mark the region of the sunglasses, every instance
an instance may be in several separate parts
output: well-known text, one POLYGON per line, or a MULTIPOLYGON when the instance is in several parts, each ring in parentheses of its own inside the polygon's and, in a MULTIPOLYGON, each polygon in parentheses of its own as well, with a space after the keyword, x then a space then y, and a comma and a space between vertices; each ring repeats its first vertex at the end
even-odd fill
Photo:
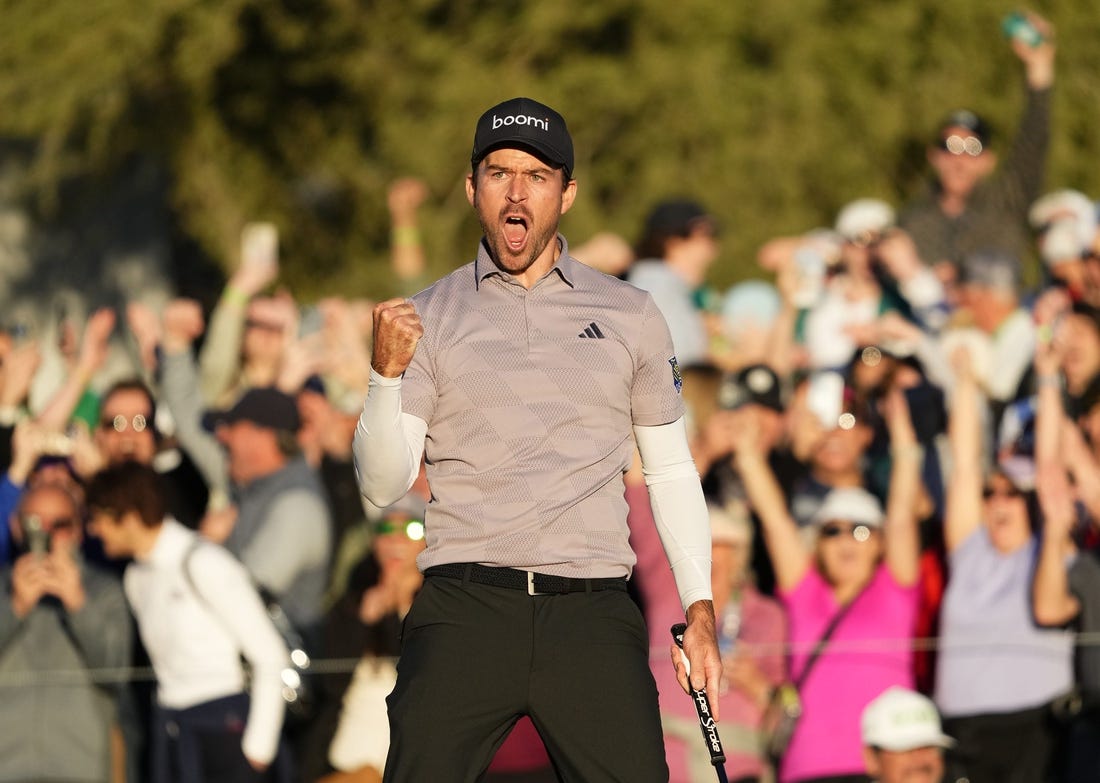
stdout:
POLYGON ((847 525, 829 522, 821 527, 819 533, 820 538, 825 539, 832 539, 846 534, 851 536, 856 542, 863 543, 870 539, 871 535, 871 528, 865 524, 847 525))
POLYGON ((982 494, 983 499, 988 500, 994 498, 1015 499, 1023 497, 1023 493, 1019 490, 1013 487, 1009 488, 997 488, 989 486, 983 487, 982 494))
POLYGON ((425 534, 425 530, 423 521, 418 519, 413 519, 403 522, 392 522, 388 520, 382 520, 374 524, 373 530, 376 535, 385 535, 399 532, 403 533, 409 540, 416 541, 422 540, 425 534))
POLYGON ((961 136, 954 134, 940 140, 938 147, 942 150, 946 151, 953 155, 967 155, 972 157, 976 157, 982 154, 984 148, 980 139, 974 136, 961 136))
POLYGON ((142 414, 137 414, 130 418, 120 414, 110 418, 105 418, 100 421, 100 427, 104 429, 112 429, 121 434, 131 428, 136 433, 144 432, 148 427, 149 423, 147 417, 142 414))
POLYGON ((24 528, 35 526, 40 526, 52 533, 67 530, 72 530, 77 528, 78 524, 77 520, 71 517, 63 517, 51 520, 37 515, 25 515, 20 517, 20 522, 24 528))
POLYGON ((282 332, 284 328, 282 325, 277 324, 255 319, 247 319, 245 322, 245 328, 273 332, 282 332))

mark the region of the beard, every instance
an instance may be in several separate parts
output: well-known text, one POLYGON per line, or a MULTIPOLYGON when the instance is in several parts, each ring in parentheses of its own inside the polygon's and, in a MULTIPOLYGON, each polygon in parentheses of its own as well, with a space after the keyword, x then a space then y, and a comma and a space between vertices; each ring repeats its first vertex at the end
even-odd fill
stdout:
POLYGON ((486 215, 475 198, 479 219, 490 255, 495 265, 502 271, 514 276, 524 273, 538 260, 549 244, 556 239, 558 228, 557 223, 538 227, 530 211, 522 207, 507 209, 496 215, 486 215), (504 234, 504 213, 511 214, 522 214, 526 227, 527 236, 524 245, 518 251, 511 248, 504 234))

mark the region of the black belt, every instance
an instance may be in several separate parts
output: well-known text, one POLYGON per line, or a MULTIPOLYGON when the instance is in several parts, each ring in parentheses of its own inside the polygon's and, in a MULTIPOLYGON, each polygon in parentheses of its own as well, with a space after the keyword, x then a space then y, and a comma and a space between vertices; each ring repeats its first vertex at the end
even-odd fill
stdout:
POLYGON ((424 573, 427 577, 442 576, 492 586, 526 591, 530 595, 557 594, 611 590, 627 591, 626 578, 573 578, 505 568, 491 567, 470 563, 451 563, 429 567, 424 573))

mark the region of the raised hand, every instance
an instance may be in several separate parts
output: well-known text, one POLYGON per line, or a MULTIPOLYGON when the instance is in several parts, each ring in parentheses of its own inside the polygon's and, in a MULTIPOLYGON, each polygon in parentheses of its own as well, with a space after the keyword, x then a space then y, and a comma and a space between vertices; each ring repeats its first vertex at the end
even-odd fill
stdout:
POLYGON ((371 364, 375 371, 384 377, 395 378, 401 375, 411 363, 417 345, 424 332, 423 326, 412 302, 406 299, 396 298, 379 303, 373 310, 373 323, 374 339, 371 364))
POLYGON ((253 297, 277 279, 279 271, 278 248, 278 233, 276 227, 269 223, 249 223, 243 229, 241 235, 240 263, 230 282, 231 286, 246 297, 253 297))
POLYGON ((106 359, 110 335, 114 328, 116 320, 115 312, 110 308, 100 308, 93 313, 86 323, 79 353, 77 371, 83 373, 86 378, 90 378, 93 374, 101 368, 106 359))
POLYGON ((189 350, 194 340, 202 334, 205 327, 201 306, 196 300, 179 298, 168 303, 165 308, 162 317, 165 350, 171 353, 180 353, 189 350))
POLYGON ((142 363, 146 370, 153 371, 156 367, 156 350, 161 340, 161 325, 152 308, 142 302, 132 302, 127 305, 126 311, 127 323, 137 342, 142 363))
POLYGON ((0 405, 14 407, 21 405, 27 398, 35 374, 41 362, 41 355, 36 341, 30 341, 20 345, 13 346, 4 359, 4 371, 0 377, 0 405))

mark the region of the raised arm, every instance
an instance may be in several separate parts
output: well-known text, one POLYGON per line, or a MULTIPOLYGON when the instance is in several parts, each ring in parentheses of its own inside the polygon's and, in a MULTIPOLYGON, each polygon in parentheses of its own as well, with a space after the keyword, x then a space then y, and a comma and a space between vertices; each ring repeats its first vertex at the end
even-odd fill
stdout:
POLYGON ((952 358, 956 372, 956 382, 951 402, 948 431, 952 460, 946 500, 944 530, 947 549, 950 553, 975 531, 981 524, 983 475, 982 455, 982 413, 983 399, 974 376, 969 354, 961 348, 952 358))
POLYGON ((278 234, 273 224, 253 223, 245 226, 241 233, 239 265, 226 286, 210 317, 208 333, 199 357, 202 396, 207 403, 214 403, 229 388, 240 369, 240 356, 249 302, 276 279, 279 271, 278 248, 278 234))
POLYGON ((761 425, 751 408, 745 408, 737 429, 734 461, 747 492, 750 504, 762 522, 765 543, 775 571, 777 583, 780 589, 786 591, 795 588, 806 574, 811 564, 811 554, 804 544, 796 522, 790 514, 781 488, 769 464, 762 438, 761 425))
POLYGON ((92 377, 102 366, 107 357, 108 343, 116 321, 114 310, 102 308, 93 313, 86 324, 77 361, 61 386, 36 419, 42 427, 48 430, 60 431, 68 424, 92 377))
POLYGON ((1037 478, 1038 494, 1043 517, 1041 548, 1032 584, 1032 605, 1035 622, 1045 626, 1064 626, 1076 618, 1081 610, 1080 602, 1070 589, 1067 562, 1075 550, 1071 537, 1075 516, 1072 495, 1064 471, 1057 467, 1048 466, 1039 470, 1037 478))
POLYGON ((895 580, 904 587, 916 584, 919 574, 920 543, 916 513, 921 485, 920 473, 923 459, 923 450, 917 440, 911 421, 909 407, 901 390, 893 387, 884 401, 884 411, 890 439, 891 473, 885 520, 885 562, 895 580))
POLYGON ((1037 390, 1037 406, 1035 428, 1036 485, 1043 519, 1041 548, 1032 584, 1032 601, 1035 620, 1039 625, 1062 626, 1076 618, 1080 611, 1080 603, 1070 590, 1066 563, 1075 550, 1071 537, 1076 517, 1072 493, 1067 476, 1063 434, 1067 426, 1074 426, 1066 418, 1062 402, 1059 368, 1061 357, 1061 343, 1046 336, 1037 342, 1034 361, 1037 390))

